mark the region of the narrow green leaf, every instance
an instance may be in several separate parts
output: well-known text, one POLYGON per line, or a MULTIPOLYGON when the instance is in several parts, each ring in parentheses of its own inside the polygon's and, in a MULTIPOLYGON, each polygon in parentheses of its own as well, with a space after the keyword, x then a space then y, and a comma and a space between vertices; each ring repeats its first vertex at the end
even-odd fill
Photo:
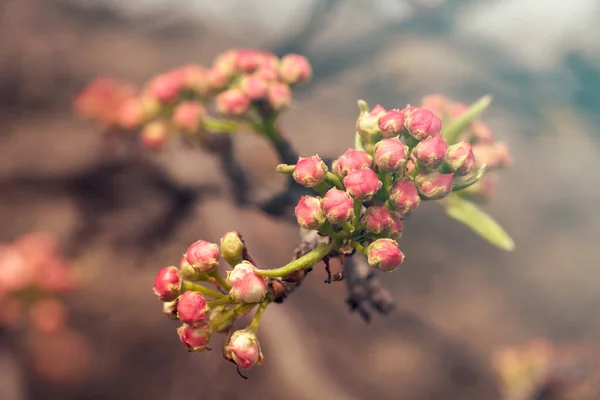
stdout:
POLYGON ((442 135, 449 144, 455 144, 459 136, 470 123, 486 110, 492 101, 492 95, 487 95, 474 102, 467 110, 467 111, 457 118, 452 121, 442 129, 442 135))
POLYGON ((511 251, 515 249, 515 244, 513 240, 503 228, 488 214, 469 201, 453 193, 446 198, 442 203, 446 209, 447 215, 471 228, 476 233, 494 245, 506 251, 511 251))

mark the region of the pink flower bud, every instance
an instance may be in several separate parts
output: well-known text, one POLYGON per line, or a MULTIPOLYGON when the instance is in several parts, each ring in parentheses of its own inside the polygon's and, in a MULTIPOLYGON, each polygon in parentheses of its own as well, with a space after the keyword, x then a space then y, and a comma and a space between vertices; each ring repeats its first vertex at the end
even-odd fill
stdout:
POLYGON ((125 129, 130 129, 130 130, 138 128, 144 120, 145 115, 143 106, 139 98, 133 97, 124 102, 119 112, 119 126, 125 129))
POLYGON ((400 250, 396 241, 388 238, 382 238, 384 239, 379 239, 370 244, 367 249, 368 263, 372 266, 385 272, 390 272, 396 270, 403 262, 405 257, 401 250, 400 250))
POLYGON ((214 67, 209 69, 207 73, 207 77, 206 77, 209 88, 213 90, 221 90, 225 88, 229 83, 231 77, 218 68, 214 67))
POLYGON ((408 158, 408 147, 398 139, 383 139, 374 146, 374 152, 375 162, 380 170, 388 172, 401 172, 408 158))
POLYGON ((375 194, 381 189, 382 183, 378 178, 376 173, 371 169, 361 169, 348 173, 347 176, 342 180, 347 192, 354 200, 365 201, 372 199, 375 194))
POLYGON ((226 90, 218 94, 215 99, 217 111, 222 114, 227 115, 241 115, 245 113, 250 105, 250 99, 239 89, 234 88, 226 90))
POLYGON ((227 271, 227 280, 231 285, 230 295, 236 302, 257 303, 263 300, 268 290, 268 282, 267 278, 255 273, 255 266, 246 260, 235 266, 232 271, 227 271))
POLYGON ((373 142, 380 138, 382 134, 378 122, 381 117, 386 114, 386 110, 380 105, 376 105, 371 111, 361 112, 357 120, 357 130, 362 139, 366 142, 373 142))
POLYGON ((206 273, 212 272, 218 268, 220 256, 219 247, 215 244, 203 240, 199 240, 190 245, 185 254, 186 259, 195 271, 206 273))
POLYGON ((290 88, 287 84, 276 82, 274 82, 269 85, 267 93, 268 102, 273 110, 278 111, 282 110, 290 106, 292 100, 292 96, 290 88))
POLYGON ((234 231, 230 232, 227 232, 220 240, 221 255, 232 267, 242 262, 244 257, 245 245, 239 233, 234 231))
POLYGON ((173 113, 173 122, 175 126, 185 132, 192 133, 196 132, 200 127, 201 118, 204 114, 205 110, 202 104, 196 101, 184 101, 176 106, 173 113))
POLYGON ((470 127, 470 132, 473 138, 475 143, 490 144, 494 141, 494 135, 489 125, 477 120, 471 122, 470 127))
POLYGON ((373 163, 372 157, 366 151, 350 148, 337 159, 332 162, 332 169, 335 174, 343 178, 350 172, 357 170, 371 168, 373 163))
POLYGON ((328 220, 333 224, 338 224, 352 220, 354 217, 353 201, 345 191, 334 188, 331 188, 325 195, 322 201, 322 208, 328 220))
POLYGON ((174 320, 178 320, 177 312, 178 298, 172 301, 167 301, 162 303, 163 309, 163 313, 170 319, 174 320))
POLYGON ((243 50, 238 50, 236 64, 237 69, 243 72, 250 73, 254 71, 259 68, 262 64, 264 59, 264 55, 260 51, 249 49, 241 49, 243 50))
POLYGON ((288 54, 282 58, 280 64, 280 77, 282 81, 291 85, 308 81, 312 75, 312 69, 306 57, 295 54, 288 54))
POLYGON ((462 141, 448 147, 447 156, 445 162, 447 167, 458 176, 465 175, 471 171, 474 165, 475 161, 474 155, 470 143, 462 141))
POLYGON ((469 109, 469 105, 465 103, 456 103, 451 107, 450 112, 451 116, 455 118, 460 116, 462 115, 469 109))
POLYGON ((509 149, 507 145, 503 142, 496 142, 493 147, 493 151, 494 151, 498 168, 507 168, 512 162, 509 149))
POLYGON ((415 178, 415 183, 421 196, 428 200, 438 200, 444 198, 451 192, 453 175, 452 173, 444 174, 435 171, 430 173, 424 173, 418 174, 415 178))
POLYGON ((177 298, 180 294, 183 281, 182 280, 178 268, 174 266, 169 266, 161 269, 157 274, 154 281, 154 292, 160 300, 167 301, 171 301, 177 298))
POLYGON ((418 140, 422 140, 431 137, 439 135, 442 128, 442 121, 432 112, 425 109, 416 108, 406 115, 405 126, 409 134, 418 140))
POLYGON ((489 170, 494 169, 498 167, 499 163, 493 145, 487 144, 476 144, 472 146, 472 151, 474 156, 475 162, 475 166, 478 168, 485 164, 486 164, 489 170))
POLYGON ((171 70, 156 76, 148 82, 147 87, 149 93, 161 102, 168 102, 173 100, 178 97, 183 86, 182 76, 180 72, 181 71, 171 70))
POLYGON ((451 105, 451 101, 446 97, 442 95, 438 94, 434 94, 423 97, 420 108, 426 109, 432 112, 437 115, 442 115, 446 114, 451 105))
POLYGON ((311 230, 316 229, 326 222, 326 217, 321 207, 321 199, 311 196, 303 196, 299 201, 295 209, 295 213, 298 223, 302 228, 311 230))
POLYGON ((140 133, 140 143, 145 147, 151 149, 158 149, 162 147, 166 142, 168 138, 168 129, 167 124, 162 121, 152 121, 144 126, 144 127, 140 133))
POLYGON ((267 80, 260 76, 256 74, 250 75, 245 75, 241 80, 239 84, 241 89, 250 100, 259 100, 265 98, 267 94, 267 89, 268 85, 267 80))
POLYGON ((192 326, 199 326, 204 324, 207 314, 210 310, 205 298, 200 292, 186 291, 179 297, 179 301, 177 307, 177 313, 180 320, 185 323, 192 326))
POLYGON ((208 93, 209 87, 208 74, 208 70, 204 67, 200 65, 184 65, 181 69, 183 87, 191 90, 203 96, 208 93))
POLYGON ((378 124, 380 130, 383 136, 387 138, 391 138, 399 135, 403 133, 404 129, 404 124, 406 117, 406 109, 400 110, 395 109, 389 111, 379 119, 378 124))
POLYGON ((212 329, 207 323, 195 327, 187 324, 183 324, 177 331, 181 341, 188 350, 189 351, 202 351, 206 349, 211 337, 212 329))
POLYGON ((223 52, 217 55, 213 62, 213 69, 220 71, 221 74, 225 76, 230 77, 237 72, 237 64, 239 56, 239 51, 234 49, 223 52))
POLYGON ((425 169, 430 170, 434 170, 440 167, 444 162, 446 157, 446 153, 448 149, 448 145, 442 136, 438 134, 438 136, 427 138, 418 143, 413 152, 419 165, 425 169))
POLYGON ((180 263, 179 268, 181 277, 186 280, 194 281, 199 279, 199 275, 197 271, 195 271, 189 263, 188 263, 185 255, 184 254, 180 260, 180 263))
POLYGON ((393 215, 392 218, 392 225, 390 229, 390 236, 394 239, 398 239, 401 237, 403 230, 404 227, 403 216, 402 214, 398 215, 393 215))
POLYGON ((264 357, 261 351, 260 344, 255 333, 247 329, 236 331, 233 333, 228 344, 225 348, 225 356, 243 369, 247 369, 257 364, 262 364, 264 357))
POLYGON ((420 204, 420 197, 417 189, 413 182, 406 180, 395 182, 390 191, 389 198, 396 210, 403 214, 407 214, 415 210, 420 204))
POLYGON ((390 211, 387 207, 383 206, 372 206, 367 208, 363 216, 362 217, 362 221, 365 225, 366 229, 375 234, 379 234, 389 229, 391 229, 394 222, 390 211))
POLYGON ((307 158, 300 157, 294 168, 293 177, 296 182, 306 187, 313 187, 324 181, 328 168, 321 158, 317 156, 305 157, 307 158))

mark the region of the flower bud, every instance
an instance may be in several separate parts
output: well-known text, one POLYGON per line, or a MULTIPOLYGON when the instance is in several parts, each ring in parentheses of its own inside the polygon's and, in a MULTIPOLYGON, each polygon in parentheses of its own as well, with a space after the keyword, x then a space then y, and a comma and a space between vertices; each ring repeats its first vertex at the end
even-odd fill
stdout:
POLYGON ((229 77, 233 75, 238 71, 237 66, 239 55, 239 51, 235 49, 230 49, 216 56, 213 62, 213 68, 217 69, 223 74, 229 77))
POLYGON ((345 152, 332 163, 332 169, 335 174, 343 178, 350 172, 357 170, 371 168, 373 163, 372 157, 366 151, 350 148, 345 152))
POLYGON ((196 327, 187 324, 183 324, 177 331, 181 341, 189 351, 202 351, 207 349, 207 345, 210 340, 212 332, 212 328, 207 324, 205 323, 201 325, 196 327))
POLYGON ((230 295, 236 302, 257 303, 263 300, 268 290, 268 282, 267 278, 255 273, 255 266, 247 261, 243 261, 235 266, 232 271, 227 271, 227 280, 231 285, 230 295))
POLYGON ((45 334, 55 333, 65 326, 66 318, 66 309, 63 303, 57 299, 51 298, 43 298, 32 304, 29 309, 29 318, 33 327, 38 331, 45 334))
POLYGON ((293 177, 296 182, 306 187, 313 187, 324 181, 328 169, 326 165, 320 157, 316 156, 306 157, 307 158, 300 157, 294 168, 293 177))
POLYGON ((419 205, 421 200, 417 189, 413 182, 406 180, 395 182, 390 191, 389 198, 395 210, 403 214, 407 214, 415 210, 419 205))
POLYGON ((183 87, 192 90, 201 95, 206 95, 209 89, 208 74, 208 70, 204 67, 200 65, 194 65, 186 65, 181 68, 183 87))
POLYGON ((168 128, 167 124, 163 121, 152 121, 144 126, 144 127, 140 133, 139 139, 141 144, 145 147, 151 149, 158 149, 162 147, 166 142, 168 138, 168 128))
POLYGON ((263 54, 259 51, 251 49, 242 49, 237 52, 236 66, 238 70, 243 72, 250 73, 254 71, 261 66, 264 59, 263 54))
POLYGON ((454 104, 453 104, 450 110, 450 112, 451 116, 455 118, 459 117, 465 113, 469 108, 469 105, 465 103, 456 103, 454 104))
POLYGON ((386 172, 401 172, 408 158, 408 147, 398 139, 383 139, 374 146, 374 152, 375 162, 379 169, 386 172))
POLYGON ((495 154, 497 166, 499 168, 507 168, 511 163, 511 159, 509 149, 507 145, 503 142, 496 142, 493 146, 493 150, 495 154))
POLYGON ((478 168, 485 164, 486 164, 489 170, 498 168, 500 164, 499 160, 500 161, 495 149, 495 145, 485 144, 476 144, 472 146, 472 150, 474 157, 475 163, 475 167, 478 168))
POLYGON ((179 301, 177 307, 177 314, 180 320, 185 323, 192 326, 199 326, 205 323, 207 314, 210 310, 206 300, 200 292, 190 291, 186 291, 179 297, 179 301))
POLYGON ((172 301, 167 301, 162 303, 163 312, 169 319, 176 320, 178 319, 177 314, 177 312, 178 298, 172 301))
POLYGON ((400 110, 395 109, 389 111, 378 120, 378 126, 384 138, 391 138, 399 135, 403 133, 404 129, 404 124, 406 117, 406 109, 400 110))
POLYGON ((413 151, 417 161, 420 166, 427 170, 434 170, 440 167, 444 162, 446 157, 446 153, 448 149, 448 145, 442 136, 438 134, 438 136, 428 138, 423 140, 417 144, 413 151))
POLYGON ((169 266, 161 269, 157 274, 154 281, 154 292, 160 300, 167 301, 171 301, 177 298, 181 291, 183 281, 180 275, 178 268, 174 266, 169 266))
POLYGON ((444 198, 451 192, 453 175, 453 173, 445 174, 435 171, 434 172, 418 174, 415 178, 415 183, 420 195, 427 200, 438 200, 444 198))
POLYGON ((245 245, 239 233, 234 231, 226 233, 220 240, 221 255, 232 267, 242 262, 243 260, 245 245))
POLYGON ((215 99, 217 111, 224 115, 241 115, 245 113, 250 105, 250 100, 240 89, 235 88, 224 91, 218 94, 215 99))
POLYGON ((322 208, 328 220, 333 224, 338 224, 352 220, 354 217, 353 201, 345 191, 335 188, 331 188, 325 195, 322 201, 322 208))
POLYGON ((220 253, 219 248, 216 244, 201 240, 199 240, 190 245, 185 254, 186 259, 193 269, 197 272, 209 273, 217 269, 219 265, 220 253))
POLYGON ((274 82, 269 85, 267 92, 267 96, 269 104, 274 111, 280 111, 290 106, 291 105, 292 97, 291 91, 288 85, 283 83, 278 82, 274 82))
POLYGON ((398 215, 393 215, 392 218, 392 225, 390 229, 390 236, 394 239, 398 239, 401 237, 403 230, 404 227, 403 216, 402 214, 398 215))
POLYGON ((255 365, 263 363, 263 356, 258 339, 255 333, 247 329, 235 331, 232 335, 229 342, 225 348, 225 355, 227 359, 231 360, 241 368, 246 369, 250 368, 255 365))
POLYGON ((396 241, 388 238, 383 238, 375 241, 368 246, 367 251, 368 263, 374 267, 385 272, 390 272, 396 270, 401 265, 405 258, 396 241))
POLYGON ((494 135, 489 125, 477 120, 471 122, 470 127, 470 132, 472 136, 473 142, 478 143, 487 144, 491 144, 494 140, 494 135))
POLYGON ((306 57, 296 54, 287 54, 281 59, 280 66, 280 77, 283 82, 291 85, 308 81, 312 75, 312 69, 306 57))
POLYGON ((347 192, 354 200, 365 201, 372 199, 375 194, 381 189, 382 183, 378 178, 376 173, 371 169, 361 169, 348 173, 347 176, 342 180, 347 192))
POLYGON ((199 279, 199 274, 192 267, 187 261, 186 257, 187 256, 183 255, 180 260, 180 264, 179 267, 181 278, 187 280, 194 281, 199 279))
POLYGON ((386 110, 380 105, 376 105, 371 111, 361 112, 358 118, 357 123, 357 130, 359 134, 364 141, 368 143, 373 143, 381 137, 382 133, 379 127, 378 121, 384 114, 385 116, 386 110))
POLYGON ((447 167, 458 176, 465 175, 471 171, 474 165, 475 161, 474 155, 470 143, 462 141, 448 147, 447 156, 445 162, 447 167))
POLYGON ((327 219, 321 207, 321 199, 313 196, 303 196, 299 201, 295 209, 295 213, 298 223, 302 228, 310 230, 316 229, 325 223, 327 219))
POLYGON ((367 208, 363 216, 362 217, 362 221, 365 225, 366 229, 375 234, 379 234, 389 229, 391 229, 394 222, 390 211, 387 207, 383 206, 372 206, 367 208))
POLYGON ((142 123, 145 117, 144 110, 143 106, 139 98, 134 97, 125 101, 119 111, 119 126, 125 129, 135 129, 139 127, 142 123))
POLYGON ((229 83, 231 77, 218 68, 214 67, 208 70, 206 79, 210 89, 215 90, 221 90, 225 88, 229 83))
POLYGON ((442 121, 432 112, 425 109, 416 108, 407 114, 404 125, 410 135, 418 140, 422 140, 431 137, 439 135, 442 128, 442 121))
POLYGON ((175 126, 184 132, 193 133, 197 131, 200 127, 201 118, 206 111, 201 103, 194 101, 184 101, 177 105, 174 110, 172 119, 175 126))
POLYGON ((171 70, 156 76, 148 82, 147 88, 150 94, 161 102, 168 102, 173 100, 179 96, 183 85, 182 76, 179 71, 171 70))
POLYGON ((429 110, 435 114, 440 116, 446 114, 448 109, 451 105, 451 101, 446 97, 442 95, 438 94, 434 94, 423 97, 420 107, 421 108, 429 110))
POLYGON ((251 100, 258 100, 262 99, 266 97, 268 84, 266 80, 262 77, 256 74, 250 75, 245 75, 241 80, 239 84, 240 88, 247 97, 251 100))

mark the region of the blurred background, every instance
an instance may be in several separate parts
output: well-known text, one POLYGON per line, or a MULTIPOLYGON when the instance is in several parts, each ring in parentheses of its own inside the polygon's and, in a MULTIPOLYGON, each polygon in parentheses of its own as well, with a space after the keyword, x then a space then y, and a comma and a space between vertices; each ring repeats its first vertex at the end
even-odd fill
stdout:
MULTIPOLYGON (((600 337, 598 240, 600 236, 600 176, 596 164, 600 154, 600 4, 596 0, 361 0, 271 1, 135 0, 0 0, 0 240, 8 243, 31 231, 51 233, 87 283, 66 297, 70 334, 37 339, 3 330, 0 339, 0 399, 322 399, 500 399, 500 390, 489 359, 497 349, 543 336, 551 341, 583 344, 595 356, 600 337), (260 334, 266 365, 248 372, 249 380, 241 380, 232 366, 222 360, 220 352, 187 353, 179 343, 173 322, 166 320, 150 287, 159 266, 175 264, 190 243, 200 238, 215 241, 227 230, 242 231, 256 259, 271 268, 288 262, 299 239, 295 225, 234 204, 223 183, 217 163, 212 156, 179 148, 133 158, 104 150, 99 129, 74 115, 71 100, 96 75, 112 75, 138 84, 168 68, 191 62, 209 64, 215 55, 231 47, 260 48, 282 54, 293 52, 306 55, 313 65, 314 79, 294 92, 295 104, 282 118, 283 130, 302 155, 336 156, 352 145, 359 98, 391 109, 417 103, 425 95, 438 92, 467 103, 491 92, 495 101, 483 117, 499 139, 509 144, 515 163, 502 174, 496 195, 486 207, 516 240, 516 251, 507 254, 489 245, 462 226, 446 218, 441 207, 428 204, 407 223, 401 245, 408 258, 400 271, 380 277, 394 296, 398 310, 386 317, 376 316, 369 325, 347 310, 345 285, 324 285, 325 274, 319 267, 284 305, 269 307, 260 334), (183 206, 189 212, 174 225, 171 219, 183 206)), ((268 144, 245 134, 235 138, 237 156, 258 183, 253 195, 265 199, 285 183, 272 169, 277 161, 268 144)))

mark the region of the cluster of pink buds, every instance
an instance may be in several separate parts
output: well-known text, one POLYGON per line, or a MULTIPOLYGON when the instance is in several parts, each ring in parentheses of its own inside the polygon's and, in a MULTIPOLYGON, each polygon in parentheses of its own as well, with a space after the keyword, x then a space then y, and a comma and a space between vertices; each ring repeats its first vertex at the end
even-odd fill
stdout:
POLYGON ((185 137, 202 139, 201 132, 232 132, 238 129, 238 122, 248 123, 251 128, 257 130, 262 121, 253 121, 254 115, 258 114, 262 119, 276 115, 291 104, 291 87, 309 80, 312 74, 311 66, 305 57, 293 53, 280 58, 269 52, 247 49, 227 51, 217 56, 210 67, 193 64, 186 65, 171 69, 153 77, 138 90, 130 85, 122 84, 108 78, 98 78, 82 91, 75 101, 75 107, 81 115, 109 126, 114 126, 127 130, 139 130, 141 143, 146 147, 154 149, 162 147, 170 134, 180 134, 185 137))
POLYGON ((2 306, 0 313, 0 326, 16 328, 28 320, 30 326, 40 333, 50 334, 63 328, 66 321, 66 309, 57 296, 74 289, 77 283, 69 263, 60 253, 57 243, 48 235, 41 233, 30 233, 24 235, 12 242, 0 245, 0 302, 2 306))
POLYGON ((221 238, 220 245, 201 240, 195 242, 187 249, 178 266, 168 266, 161 269, 156 276, 154 282, 154 293, 162 301, 164 313, 171 319, 179 320, 181 324, 177 331, 181 342, 190 351, 210 350, 209 343, 215 333, 225 334, 224 357, 241 368, 246 369, 258 364, 262 364, 263 357, 256 333, 259 321, 266 306, 272 299, 269 294, 268 278, 257 273, 257 269, 249 259, 243 240, 237 232, 228 232, 221 238), (234 326, 242 316, 250 313, 253 309, 257 310, 251 323, 246 328, 234 331, 234 326), (221 275, 219 269, 222 258, 232 268, 226 271, 226 276, 221 275))

